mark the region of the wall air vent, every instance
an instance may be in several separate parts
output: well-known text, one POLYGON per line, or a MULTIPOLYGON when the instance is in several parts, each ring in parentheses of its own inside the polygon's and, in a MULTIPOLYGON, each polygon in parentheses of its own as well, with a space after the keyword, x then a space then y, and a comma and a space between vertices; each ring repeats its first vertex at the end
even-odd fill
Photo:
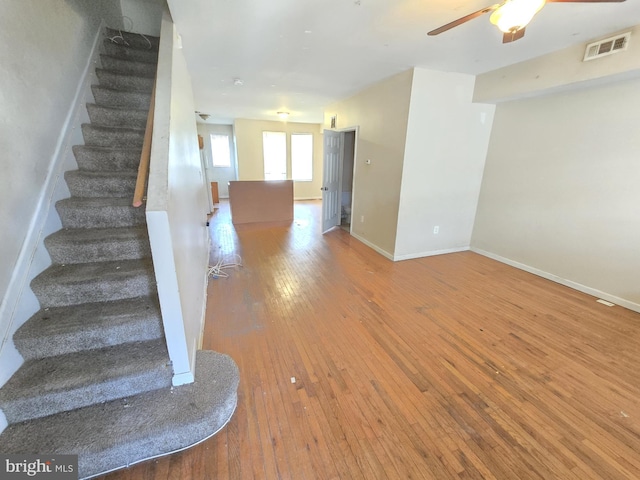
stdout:
POLYGON ((621 34, 614 37, 607 38, 587 45, 583 61, 586 61, 626 50, 628 46, 631 34, 631 32, 626 32, 628 33, 621 34))

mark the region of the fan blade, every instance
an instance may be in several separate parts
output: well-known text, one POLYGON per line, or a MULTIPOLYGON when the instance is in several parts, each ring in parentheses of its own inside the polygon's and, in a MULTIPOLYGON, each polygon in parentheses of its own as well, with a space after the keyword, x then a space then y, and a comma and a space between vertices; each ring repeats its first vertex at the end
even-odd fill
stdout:
POLYGON ((627 0, 547 0, 548 3, 554 2, 557 3, 621 3, 627 0))
POLYGON ((514 32, 510 32, 506 33, 503 34, 503 44, 506 43, 510 43, 520 39, 524 37, 525 31, 525 27, 524 27, 514 32))
POLYGON ((495 5, 488 7, 465 16, 431 31, 427 33, 430 36, 434 36, 444 32, 469 21, 484 14, 494 10, 498 8, 501 4, 495 4, 495 5))

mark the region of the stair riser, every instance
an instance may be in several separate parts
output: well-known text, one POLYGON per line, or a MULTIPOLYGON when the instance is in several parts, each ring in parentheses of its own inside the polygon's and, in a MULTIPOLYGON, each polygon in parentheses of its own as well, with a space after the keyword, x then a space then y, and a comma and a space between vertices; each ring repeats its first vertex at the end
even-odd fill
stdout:
POLYGON ((81 197, 133 197, 133 193, 135 188, 136 176, 124 177, 120 176, 114 177, 106 177, 102 176, 98 177, 85 176, 75 174, 70 176, 69 171, 65 176, 66 182, 72 196, 81 197))
POLYGON ((155 77, 157 68, 156 64, 137 61, 128 60, 107 55, 101 55, 101 61, 103 68, 126 74, 137 75, 145 77, 155 77))
POLYGON ((60 244, 50 245, 45 238, 45 243, 53 263, 60 264, 70 264, 121 260, 132 260, 146 258, 151 256, 150 246, 148 240, 146 241, 133 239, 107 242, 95 242, 79 244, 60 244))
POLYGON ((139 394, 147 391, 164 388, 171 382, 171 373, 169 368, 163 367, 150 370, 138 375, 116 379, 111 381, 87 385, 83 388, 70 389, 61 391, 45 392, 39 396, 3 403, 2 408, 9 423, 15 423, 37 418, 45 417, 50 415, 116 399, 139 394), (145 389, 140 389, 140 385, 144 385, 145 389))
POLYGON ((90 302, 101 302, 132 298, 138 296, 148 296, 155 293, 155 281, 152 273, 146 274, 120 276, 116 273, 111 275, 83 281, 70 283, 51 283, 41 282, 37 277, 31 284, 31 288, 38 299, 42 308, 75 305, 90 302))
POLYGON ((82 132, 86 145, 94 146, 118 148, 130 148, 141 149, 144 141, 144 131, 140 130, 123 129, 115 129, 96 127, 86 123, 82 127, 82 132))
POLYGON ((109 40, 105 40, 104 45, 104 50, 106 54, 112 56, 134 61, 153 63, 157 61, 158 53, 157 51, 141 50, 134 49, 124 46, 115 44, 109 40))
POLYGON ((97 69, 96 72, 101 86, 109 88, 127 90, 131 90, 151 93, 153 86, 153 78, 135 76, 106 71, 101 69, 97 69))
POLYGON ((15 345, 25 360, 44 358, 113 346, 153 340, 161 341, 163 333, 160 309, 157 296, 136 298, 111 302, 89 303, 78 306, 42 309, 37 312, 15 332, 13 339, 15 345))
POLYGON ((144 225, 146 221, 144 208, 138 208, 123 206, 109 206, 100 208, 79 206, 75 205, 69 206, 61 202, 56 203, 56 208, 60 216, 64 228, 111 228, 126 227, 144 225))
POLYGON ((74 146, 73 150, 79 169, 90 171, 137 171, 140 159, 141 149, 117 150, 110 150, 94 149, 83 146, 74 146))
POLYGON ((14 338, 14 343, 25 361, 38 358, 43 358, 72 353, 83 350, 95 349, 113 346, 135 341, 148 341, 162 338, 163 332, 160 315, 158 311, 157 314, 144 316, 138 315, 114 319, 106 318, 103 326, 90 329, 82 329, 69 334, 51 335, 44 337, 21 339, 14 338))
POLYGON ((144 110, 120 109, 115 109, 88 103, 87 108, 92 125, 100 126, 123 127, 128 128, 145 129, 147 119, 148 111, 144 110))
POLYGON ((92 90, 96 104, 117 107, 125 107, 144 110, 149 108, 150 102, 150 93, 119 91, 105 88, 98 86, 92 86, 92 90))

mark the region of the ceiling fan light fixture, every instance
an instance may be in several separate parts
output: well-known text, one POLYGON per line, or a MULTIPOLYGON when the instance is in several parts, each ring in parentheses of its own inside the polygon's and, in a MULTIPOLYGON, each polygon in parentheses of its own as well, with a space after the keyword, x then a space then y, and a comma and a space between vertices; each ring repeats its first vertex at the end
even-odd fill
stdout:
POLYGON ((281 120, 285 120, 288 118, 289 114, 289 112, 285 111, 279 111, 278 110, 277 115, 281 120))
POLYGON ((545 4, 547 0, 510 0, 494 11, 490 18, 491 23, 497 26, 503 33, 512 33, 525 27, 531 21, 533 17, 545 4))

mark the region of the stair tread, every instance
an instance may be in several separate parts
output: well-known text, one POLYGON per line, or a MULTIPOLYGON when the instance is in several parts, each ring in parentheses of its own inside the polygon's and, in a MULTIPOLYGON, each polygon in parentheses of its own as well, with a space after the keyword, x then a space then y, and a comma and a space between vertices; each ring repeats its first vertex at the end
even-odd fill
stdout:
POLYGON ((79 455, 79 477, 85 478, 136 463, 148 458, 165 454, 188 447, 205 439, 219 431, 230 419, 235 409, 237 400, 238 370, 232 359, 226 355, 208 351, 198 351, 196 355, 196 377, 194 383, 174 388, 165 388, 151 391, 121 400, 116 400, 42 418, 11 425, 0 436, 0 451, 6 454, 37 452, 60 454, 72 452, 79 455))
POLYGON ((121 106, 126 106, 139 109, 148 109, 151 98, 151 90, 140 91, 133 89, 118 89, 97 85, 92 85, 91 88, 96 104, 100 105, 121 106))
POLYGON ((92 103, 88 103, 86 108, 94 108, 112 111, 121 112, 127 112, 144 113, 145 115, 148 113, 148 109, 133 108, 124 106, 119 106, 103 105, 92 103))
POLYGON ((34 286, 52 283, 68 285, 83 284, 89 281, 100 278, 112 280, 152 274, 152 263, 150 258, 143 259, 123 260, 63 265, 52 265, 36 276, 32 282, 34 286))
POLYGON ((59 214, 64 228, 114 228, 140 226, 146 224, 145 208, 136 208, 131 205, 133 195, 118 197, 72 197, 58 201, 55 206, 59 214))
POLYGON ((26 361, 0 391, 0 405, 8 418, 12 423, 75 409, 92 404, 129 396, 170 385, 172 373, 168 364, 169 360, 164 339, 159 339, 143 342, 135 342, 103 348, 26 361))
POLYGON ((74 145, 73 151, 78 163, 79 170, 86 171, 99 171, 110 170, 113 168, 119 168, 123 171, 133 171, 137 172, 142 149, 141 147, 134 147, 122 146, 112 147, 96 145, 74 145))
POLYGON ((137 177, 137 172, 129 170, 130 171, 103 170, 99 171, 77 170, 73 170, 65 173, 65 177, 89 177, 97 179, 116 178, 128 179, 137 177))
POLYGON ((113 69, 107 68, 96 68, 96 73, 99 78, 102 73, 115 76, 129 77, 134 78, 138 78, 146 80, 153 79, 156 75, 150 74, 144 75, 137 73, 124 72, 113 69))
POLYGON ((111 92, 118 93, 126 93, 143 95, 150 98, 151 94, 151 90, 147 89, 143 89, 121 88, 116 88, 100 85, 92 85, 90 89, 98 89, 111 92))
POLYGON ((136 227, 106 228, 91 228, 87 229, 81 228, 76 229, 72 228, 62 229, 50 235, 46 238, 47 243, 73 243, 82 244, 98 242, 112 242, 133 239, 148 239, 146 227, 140 226, 136 227))
POLYGON ((146 342, 137 342, 113 346, 105 348, 71 353, 59 356, 32 360, 25 362, 21 368, 8 382, 14 388, 0 389, 0 401, 37 395, 43 393, 77 387, 99 381, 117 378, 142 371, 152 365, 165 366, 168 360, 168 355, 163 341, 153 340, 146 342))
POLYGON ((113 57, 120 59, 125 59, 142 62, 157 63, 158 57, 158 50, 152 50, 135 48, 120 44, 117 44, 106 39, 103 43, 105 53, 113 57))
POLYGON ((151 93, 153 87, 155 72, 123 72, 109 69, 97 68, 95 72, 98 79, 99 85, 104 86, 122 91, 135 91, 151 93))
POLYGON ((57 231, 45 239, 45 244, 54 263, 83 263, 91 261, 103 261, 148 258, 151 254, 147 229, 141 225, 136 227, 98 228, 68 228, 57 231))
POLYGON ((131 153, 135 152, 141 154, 142 149, 138 147, 129 147, 125 146, 117 147, 108 147, 96 145, 76 145, 72 147, 75 153, 76 150, 81 151, 94 151, 98 153, 115 153, 119 152, 126 153, 131 153))
POLYGON ((92 124, 98 126, 119 126, 137 128, 146 128, 148 113, 148 109, 134 109, 125 107, 121 107, 102 104, 89 103, 86 107, 92 124))
POLYGON ((124 58, 120 56, 108 54, 100 54, 101 58, 107 58, 115 60, 124 62, 128 62, 132 64, 144 64, 150 66, 156 66, 158 62, 152 61, 139 60, 135 60, 128 58, 124 58))
POLYGON ((69 198, 60 200, 55 204, 58 205, 74 206, 75 205, 79 206, 99 208, 111 206, 118 207, 122 207, 124 206, 131 207, 132 199, 123 197, 71 197, 69 198))
POLYGON ((139 133, 144 135, 145 131, 145 128, 125 127, 105 125, 97 125, 90 123, 83 123, 81 126, 82 130, 87 129, 99 131, 112 132, 118 133, 127 132, 132 132, 139 133))
MULTIPOLYGON (((19 350, 23 353, 22 345, 30 342, 37 350, 38 358, 51 355, 47 349, 61 354, 110 346, 135 341, 149 340, 162 337, 159 306, 157 297, 147 296, 115 301, 89 303, 65 307, 53 307, 40 310, 21 326, 14 335, 14 341, 19 350), (76 342, 69 341, 72 336, 76 342), (46 345, 53 344, 53 348, 46 345)), ((28 358, 37 358, 30 354, 28 358)))

